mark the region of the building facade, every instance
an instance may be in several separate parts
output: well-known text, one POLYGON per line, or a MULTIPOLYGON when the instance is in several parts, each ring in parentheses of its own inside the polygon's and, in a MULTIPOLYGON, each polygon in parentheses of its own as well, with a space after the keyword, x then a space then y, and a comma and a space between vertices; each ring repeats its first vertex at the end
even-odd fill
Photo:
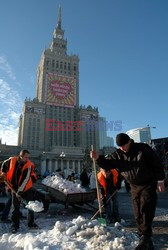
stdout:
POLYGON ((96 124, 99 115, 97 108, 79 106, 79 57, 76 55, 67 55, 67 41, 64 37, 64 31, 61 24, 61 9, 59 6, 57 26, 54 31, 52 40, 49 48, 43 51, 37 71, 37 80, 36 97, 32 100, 26 97, 23 107, 22 113, 20 117, 19 123, 18 146, 21 148, 26 148, 32 151, 36 151, 41 152, 39 156, 41 169, 41 174, 47 169, 52 172, 59 168, 71 169, 75 170, 79 173, 82 166, 82 161, 85 149, 90 149, 90 147, 93 143, 95 149, 99 151, 99 136, 96 124), (88 119, 94 121, 92 129, 88 130, 87 127, 87 123, 88 119), (66 156, 64 160, 60 159, 61 152, 65 152, 66 156))
POLYGON ((162 138, 152 139, 151 143, 153 148, 155 149, 158 154, 158 155, 160 158, 162 162, 162 163, 164 166, 167 173, 168 175, 168 137, 164 137, 166 138, 162 138))
POLYGON ((151 144, 151 134, 150 127, 148 126, 143 128, 138 128, 130 130, 126 132, 130 137, 132 139, 136 142, 139 142, 151 144))
POLYGON ((107 131, 106 122, 106 118, 104 117, 99 117, 99 145, 100 149, 101 149, 106 146, 107 146, 107 131))
POLYGON ((114 147, 114 139, 112 137, 108 136, 107 137, 107 142, 106 146, 109 147, 114 147))

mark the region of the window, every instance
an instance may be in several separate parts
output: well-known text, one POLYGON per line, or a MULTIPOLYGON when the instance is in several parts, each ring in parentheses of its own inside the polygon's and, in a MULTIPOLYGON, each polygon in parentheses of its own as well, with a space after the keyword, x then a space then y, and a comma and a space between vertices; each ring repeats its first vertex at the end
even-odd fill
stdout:
POLYGON ((60 62, 60 69, 64 68, 63 67, 63 62, 60 62))

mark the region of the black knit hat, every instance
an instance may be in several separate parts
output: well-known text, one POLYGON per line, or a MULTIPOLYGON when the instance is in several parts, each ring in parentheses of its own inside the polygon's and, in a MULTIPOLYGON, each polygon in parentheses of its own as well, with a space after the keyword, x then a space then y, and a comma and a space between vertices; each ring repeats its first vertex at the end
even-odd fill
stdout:
POLYGON ((117 135, 116 138, 116 143, 119 147, 124 145, 128 143, 130 139, 130 138, 127 134, 123 133, 121 133, 117 135))

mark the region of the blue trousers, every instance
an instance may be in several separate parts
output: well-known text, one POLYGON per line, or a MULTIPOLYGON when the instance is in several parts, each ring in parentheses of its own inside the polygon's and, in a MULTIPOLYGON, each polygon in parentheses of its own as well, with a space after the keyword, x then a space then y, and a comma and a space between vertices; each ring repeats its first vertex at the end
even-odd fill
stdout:
MULTIPOLYGON (((115 219, 116 219, 120 217, 119 214, 118 197, 118 193, 116 192, 110 199, 106 205, 105 208, 106 215, 109 220, 110 218, 110 220, 114 218, 115 219)), ((107 193, 106 201, 108 200, 111 195, 110 193, 107 193)))

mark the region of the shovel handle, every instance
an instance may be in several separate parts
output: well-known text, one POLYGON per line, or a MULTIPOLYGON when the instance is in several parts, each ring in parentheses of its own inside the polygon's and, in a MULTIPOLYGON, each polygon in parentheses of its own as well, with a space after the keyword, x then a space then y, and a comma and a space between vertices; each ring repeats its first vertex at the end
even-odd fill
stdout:
POLYGON ((23 201, 24 204, 25 202, 21 196, 17 194, 17 193, 13 188, 11 184, 10 182, 9 184, 9 182, 5 180, 6 181, 4 181, 7 186, 9 187, 19 200, 23 201))
MULTIPOLYGON (((24 205, 28 205, 27 201, 24 199, 19 195, 17 193, 13 188, 11 184, 10 182, 9 184, 9 182, 5 180, 5 183, 12 191, 21 202, 23 202, 24 205)), ((34 212, 34 210, 33 210, 29 208, 27 209, 34 212)))
MULTIPOLYGON (((98 184, 98 182, 96 170, 96 162, 94 158, 93 160, 93 164, 95 176, 96 184, 97 195, 99 207, 100 216, 102 217, 102 210, 101 201, 99 189, 98 184)), ((91 150, 94 151, 93 145, 91 145, 91 150)))
MULTIPOLYGON (((109 201, 114 195, 117 191, 116 189, 113 193, 108 199, 106 203, 106 205, 109 201)), ((99 212, 101 210, 97 210, 97 211, 91 218, 91 220, 93 220, 99 212)), ((101 209, 105 206, 104 203, 101 207, 101 209)))
POLYGON ((13 193, 17 194, 17 193, 13 188, 11 184, 12 183, 10 183, 6 180, 4 181, 7 186, 11 189, 13 193))

